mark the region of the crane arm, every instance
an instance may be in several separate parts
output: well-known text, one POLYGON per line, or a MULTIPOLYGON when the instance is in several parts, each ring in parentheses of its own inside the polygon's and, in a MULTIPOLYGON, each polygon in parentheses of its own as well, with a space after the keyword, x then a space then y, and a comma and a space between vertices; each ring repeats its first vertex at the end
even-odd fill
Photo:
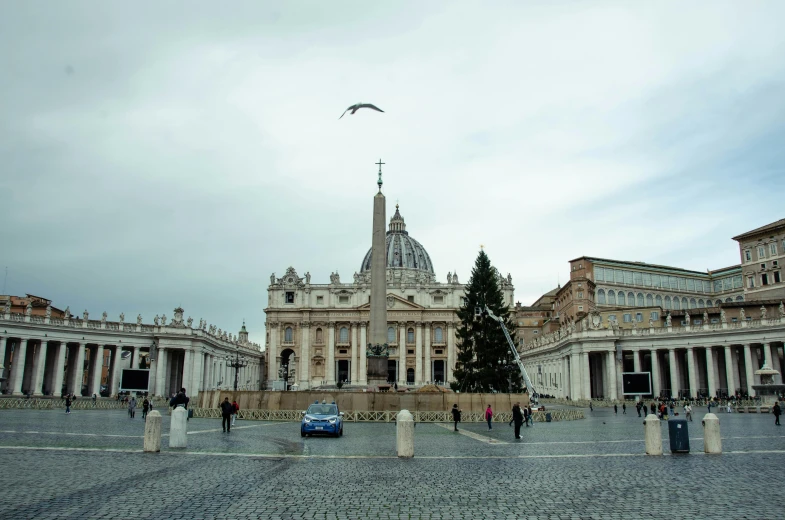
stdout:
POLYGON ((534 399, 536 395, 536 391, 534 388, 521 360, 518 352, 504 323, 503 319, 496 316, 485 304, 484 309, 485 314, 498 323, 501 327, 505 337, 506 338, 514 359, 520 371, 523 380, 529 393, 530 398, 534 399))

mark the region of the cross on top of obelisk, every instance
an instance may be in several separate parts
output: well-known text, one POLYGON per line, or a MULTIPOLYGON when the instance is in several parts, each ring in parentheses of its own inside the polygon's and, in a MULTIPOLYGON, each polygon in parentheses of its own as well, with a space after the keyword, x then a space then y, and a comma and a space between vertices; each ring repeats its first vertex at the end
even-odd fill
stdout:
POLYGON ((378 177, 377 183, 379 187, 379 191, 381 191, 382 183, 383 185, 382 178, 382 165, 386 164, 387 163, 383 163, 381 159, 380 159, 378 163, 374 163, 379 166, 378 177))

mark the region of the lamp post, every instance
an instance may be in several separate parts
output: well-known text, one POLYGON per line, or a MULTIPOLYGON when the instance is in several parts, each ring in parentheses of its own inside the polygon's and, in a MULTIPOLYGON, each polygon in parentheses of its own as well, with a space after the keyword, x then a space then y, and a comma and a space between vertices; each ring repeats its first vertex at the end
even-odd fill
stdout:
POLYGON ((238 350, 235 354, 234 358, 229 355, 225 356, 226 366, 234 368, 235 372, 234 379, 234 391, 238 391, 238 377, 240 368, 242 368, 248 365, 248 361, 245 357, 241 357, 238 350))
POLYGON ((283 387, 284 391, 288 390, 288 380, 295 380, 295 361, 291 361, 291 364, 288 360, 279 367, 278 374, 283 383, 283 387))

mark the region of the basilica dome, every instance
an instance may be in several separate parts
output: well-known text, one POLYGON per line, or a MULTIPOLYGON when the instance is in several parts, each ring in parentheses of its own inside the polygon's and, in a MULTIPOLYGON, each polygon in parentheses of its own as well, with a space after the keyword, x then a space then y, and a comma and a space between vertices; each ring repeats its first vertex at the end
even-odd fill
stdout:
MULTIPOLYGON (((434 275, 433 265, 427 252, 422 245, 408 234, 403 218, 400 214, 397 204, 396 211, 389 224, 389 228, 386 234, 386 268, 409 269, 423 271, 434 275)), ((369 249, 361 265, 361 273, 370 272, 371 268, 371 249, 369 249)))

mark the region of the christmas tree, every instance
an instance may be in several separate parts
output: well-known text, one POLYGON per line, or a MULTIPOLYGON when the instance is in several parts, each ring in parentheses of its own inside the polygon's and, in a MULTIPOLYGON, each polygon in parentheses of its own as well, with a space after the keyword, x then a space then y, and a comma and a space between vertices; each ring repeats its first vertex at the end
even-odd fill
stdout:
POLYGON ((476 260, 465 294, 465 305, 457 311, 461 322, 456 333, 459 340, 457 359, 454 375, 456 382, 453 388, 460 391, 485 392, 519 392, 522 388, 521 376, 500 324, 487 316, 476 316, 476 308, 484 311, 486 306, 498 317, 502 319, 515 344, 515 327, 509 316, 509 310, 504 300, 498 271, 493 267, 486 253, 481 250, 476 260))

